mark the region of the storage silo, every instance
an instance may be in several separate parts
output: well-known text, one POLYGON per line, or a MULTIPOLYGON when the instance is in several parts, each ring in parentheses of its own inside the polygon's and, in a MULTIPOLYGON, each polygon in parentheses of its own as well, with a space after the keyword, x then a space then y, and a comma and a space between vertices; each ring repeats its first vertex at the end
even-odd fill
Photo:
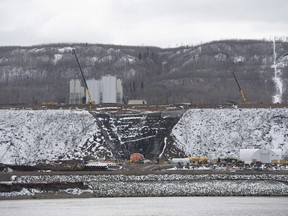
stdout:
POLYGON ((81 81, 77 79, 74 79, 70 80, 70 85, 69 100, 69 104, 81 104, 82 102, 83 96, 84 98, 85 92, 84 87, 81 86, 81 81))
MULTIPOLYGON (((96 102, 94 103, 96 104, 100 104, 100 81, 98 80, 93 79, 91 80, 87 80, 87 84, 90 91, 92 101, 96 102)), ((88 94, 86 91, 86 99, 88 99, 88 94)))
POLYGON ((121 79, 117 79, 117 103, 119 104, 123 103, 123 90, 122 81, 121 79))
POLYGON ((117 82, 116 77, 112 76, 103 76, 102 79, 102 103, 117 103, 117 82))

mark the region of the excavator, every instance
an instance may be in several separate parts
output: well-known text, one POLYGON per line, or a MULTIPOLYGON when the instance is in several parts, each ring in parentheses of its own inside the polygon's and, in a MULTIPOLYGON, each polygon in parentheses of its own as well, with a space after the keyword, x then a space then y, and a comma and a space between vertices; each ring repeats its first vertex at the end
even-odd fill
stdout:
POLYGON ((241 88, 239 83, 234 73, 232 72, 231 72, 236 82, 239 89, 240 95, 243 103, 245 104, 249 104, 249 103, 246 98, 242 89, 241 88))
POLYGON ((72 51, 75 56, 76 60, 82 76, 83 81, 85 85, 86 90, 88 95, 88 104, 91 105, 95 104, 95 101, 93 101, 91 96, 90 91, 88 87, 87 83, 82 70, 81 66, 79 62, 79 60, 76 53, 75 49, 72 50, 72 51))

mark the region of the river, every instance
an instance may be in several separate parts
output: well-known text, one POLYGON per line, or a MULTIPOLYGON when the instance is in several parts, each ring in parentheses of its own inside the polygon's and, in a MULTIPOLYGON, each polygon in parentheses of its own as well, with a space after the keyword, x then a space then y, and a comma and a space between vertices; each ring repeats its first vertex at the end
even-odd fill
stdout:
POLYGON ((87 216, 92 215, 115 215, 119 216, 136 215, 193 215, 201 216, 211 215, 216 216, 220 215, 247 216, 269 216, 273 215, 282 216, 286 216, 288 211, 288 197, 137 197, 133 198, 101 198, 79 199, 64 199, 26 200, 10 200, 0 201, 0 207, 1 211, 0 215, 6 216, 37 216, 41 215, 46 216, 69 216, 78 216, 83 215, 87 216))

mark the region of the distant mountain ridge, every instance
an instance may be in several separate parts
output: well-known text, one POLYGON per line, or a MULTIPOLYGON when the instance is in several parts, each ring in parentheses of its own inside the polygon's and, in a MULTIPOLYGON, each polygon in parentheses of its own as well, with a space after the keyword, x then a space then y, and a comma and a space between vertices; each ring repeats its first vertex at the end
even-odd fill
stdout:
MULTIPOLYGON (((232 76, 231 72, 235 73, 248 100, 252 103, 271 103, 275 90, 275 85, 273 81, 274 71, 272 67, 274 62, 273 42, 262 40, 222 40, 199 45, 165 49, 154 47, 105 45, 99 44, 58 44, 40 45, 28 47, 0 47, 0 104, 7 104, 24 103, 33 104, 47 102, 67 103, 69 98, 69 80, 81 77, 75 58, 70 50, 76 50, 86 78, 98 78, 108 74, 115 75, 123 80, 125 99, 145 99, 152 104, 173 104, 177 103, 210 104, 237 102, 241 102, 237 86, 232 76)), ((287 58, 281 69, 281 78, 284 86, 283 99, 284 103, 288 99, 287 90, 288 75, 287 58)), ((278 57, 288 52, 288 42, 282 41, 276 41, 276 52, 278 57)))

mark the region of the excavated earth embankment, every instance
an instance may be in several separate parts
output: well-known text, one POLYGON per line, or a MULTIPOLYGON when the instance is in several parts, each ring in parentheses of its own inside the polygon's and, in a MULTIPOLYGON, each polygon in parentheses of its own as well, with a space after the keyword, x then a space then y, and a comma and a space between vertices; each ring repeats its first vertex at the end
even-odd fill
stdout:
MULTIPOLYGON (((89 197, 165 196, 288 196, 288 171, 260 172, 224 172, 187 170, 183 171, 168 171, 169 165, 165 167, 143 167, 135 165, 118 171, 65 171, 57 172, 49 170, 47 166, 54 168, 58 166, 63 167, 67 161, 84 161, 91 159, 97 159, 110 156, 125 159, 133 152, 142 152, 146 158, 154 160, 154 156, 167 158, 176 157, 183 157, 196 152, 198 156, 207 156, 209 152, 216 153, 223 152, 223 157, 238 153, 238 148, 255 148, 254 143, 259 144, 256 148, 269 147, 287 149, 287 109, 240 109, 236 107, 232 109, 195 109, 185 112, 187 108, 173 111, 169 110, 122 111, 105 108, 105 110, 98 106, 97 110, 62 109, 48 110, 11 110, 5 109, 0 112, 2 118, 1 129, 1 159, 3 164, 14 164, 13 170, 6 169, 10 173, 0 172, 0 199, 60 198, 89 197), (38 164, 46 165, 43 170, 18 172, 16 165, 33 165, 38 164), (231 138, 229 142, 223 143, 224 138, 231 138), (237 144, 237 149, 230 144, 237 144), (197 146, 189 145, 197 143, 197 146)), ((76 167, 69 164, 69 169, 76 167)))

